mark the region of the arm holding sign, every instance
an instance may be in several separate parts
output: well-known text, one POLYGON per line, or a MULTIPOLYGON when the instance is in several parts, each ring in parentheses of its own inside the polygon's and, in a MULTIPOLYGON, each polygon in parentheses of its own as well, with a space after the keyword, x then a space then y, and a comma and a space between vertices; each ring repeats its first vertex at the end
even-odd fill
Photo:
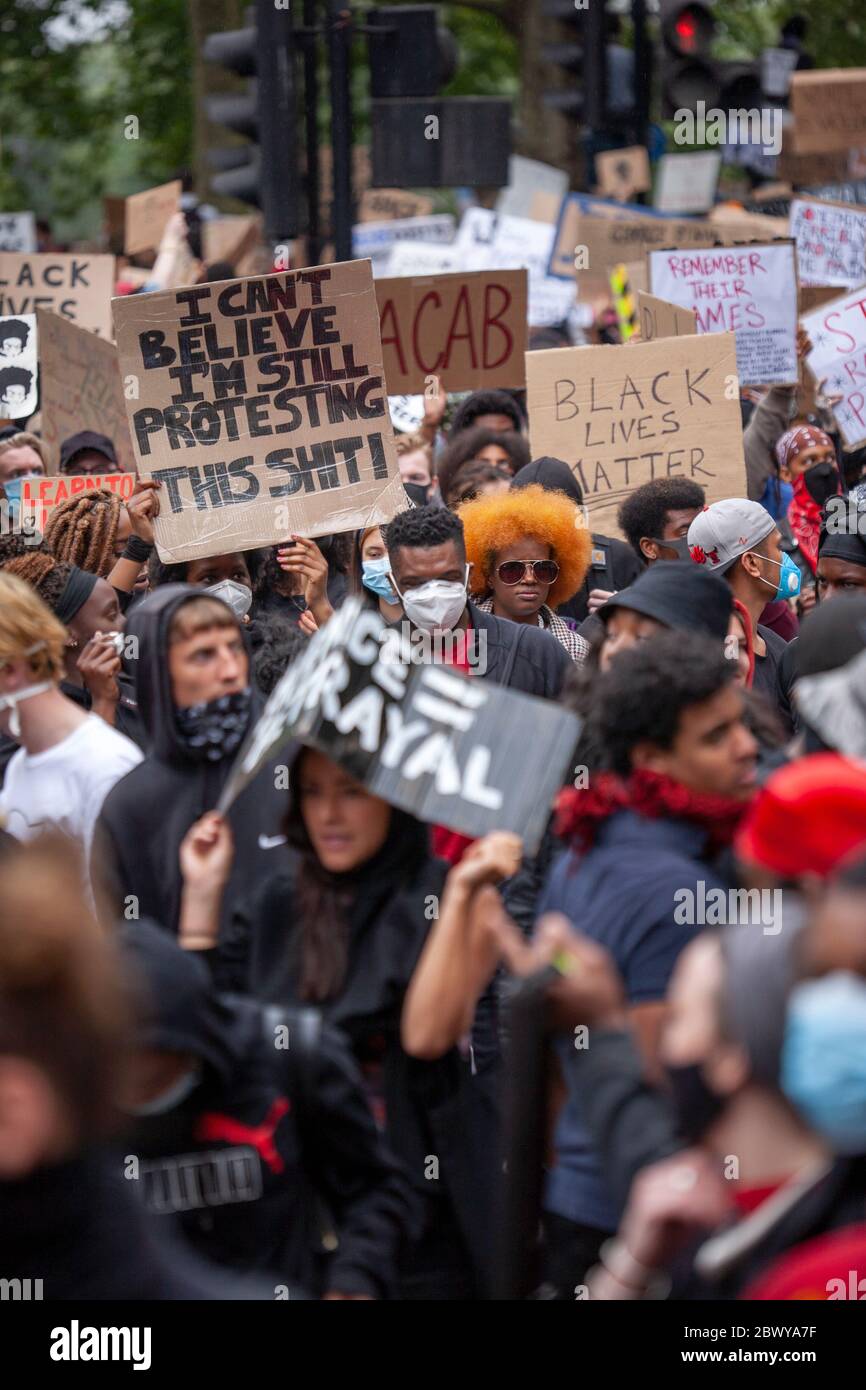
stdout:
POLYGON ((318 628, 324 626, 333 615, 334 611, 327 597, 328 563, 320 549, 313 540, 292 534, 291 543, 278 549, 278 563, 284 572, 299 576, 303 585, 303 596, 318 628))
POLYGON ((155 544, 152 519, 159 514, 159 501, 158 490, 161 484, 154 480, 138 479, 133 492, 126 504, 126 508, 131 528, 131 534, 123 554, 116 562, 108 577, 108 581, 116 591, 132 594, 141 572, 142 564, 146 563, 145 546, 150 552, 155 544))
POLYGON ((411 1055, 428 1061, 443 1056, 470 1028, 477 1001, 494 972, 499 955, 498 921, 505 913, 494 884, 513 875, 520 864, 523 844, 519 836, 506 832, 494 832, 475 842, 447 876, 439 917, 431 930, 407 991, 402 1017, 401 1034, 404 1049, 411 1055))
MULTIPOLYGON (((773 452, 776 441, 789 427, 795 404, 796 386, 774 386, 769 389, 754 411, 743 437, 749 500, 761 501, 768 478, 773 474, 773 452)), ((797 333, 797 354, 801 369, 805 358, 812 349, 812 345, 805 331, 800 326, 797 333)))
POLYGON ((216 811, 207 813, 191 826, 180 846, 179 857, 183 879, 178 942, 184 949, 194 951, 209 951, 217 946, 222 895, 231 870, 234 854, 233 837, 227 820, 216 811))

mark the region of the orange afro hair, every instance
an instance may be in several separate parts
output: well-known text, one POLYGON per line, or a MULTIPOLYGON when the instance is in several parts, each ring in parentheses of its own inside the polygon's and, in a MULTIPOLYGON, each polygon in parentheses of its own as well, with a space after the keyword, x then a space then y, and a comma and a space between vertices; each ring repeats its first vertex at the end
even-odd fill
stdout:
POLYGON ((464 526, 467 560, 471 561, 470 588, 475 597, 488 592, 498 552, 528 537, 550 546, 561 569, 546 602, 554 608, 570 599, 581 585, 590 563, 592 542, 579 507, 563 493, 546 490, 537 484, 525 488, 475 499, 459 507, 458 514, 464 526))

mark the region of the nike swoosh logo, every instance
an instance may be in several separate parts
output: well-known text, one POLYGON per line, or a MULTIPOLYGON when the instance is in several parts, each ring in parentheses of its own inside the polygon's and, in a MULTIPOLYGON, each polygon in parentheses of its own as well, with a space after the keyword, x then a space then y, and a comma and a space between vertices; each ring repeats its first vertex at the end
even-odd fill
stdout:
POLYGON ((270 836, 263 834, 259 834, 258 841, 258 846, 264 850, 273 848, 287 843, 287 839, 285 835, 280 835, 270 836))

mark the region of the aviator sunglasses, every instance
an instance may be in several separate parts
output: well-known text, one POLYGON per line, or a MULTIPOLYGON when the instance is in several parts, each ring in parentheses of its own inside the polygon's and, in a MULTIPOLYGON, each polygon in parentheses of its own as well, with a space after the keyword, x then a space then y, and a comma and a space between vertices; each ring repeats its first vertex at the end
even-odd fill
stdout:
POLYGON ((532 577, 542 584, 550 584, 554 583, 559 573, 559 565, 554 560, 547 560, 523 561, 515 560, 501 563, 497 568, 497 576, 504 585, 514 586, 521 582, 526 571, 530 571, 532 577))

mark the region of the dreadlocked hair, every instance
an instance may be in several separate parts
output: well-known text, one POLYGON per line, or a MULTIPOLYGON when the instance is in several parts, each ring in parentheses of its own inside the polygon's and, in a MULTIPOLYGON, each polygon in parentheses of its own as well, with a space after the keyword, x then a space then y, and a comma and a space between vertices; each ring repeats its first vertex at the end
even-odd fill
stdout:
POLYGON ((34 535, 22 530, 10 530, 6 534, 0 533, 0 569, 5 568, 9 562, 24 556, 41 553, 51 553, 45 541, 41 538, 37 540, 34 535))
POLYGON ((30 584, 36 591, 48 607, 55 611, 74 567, 68 563, 60 562, 51 552, 34 550, 29 553, 14 559, 3 566, 3 572, 14 575, 30 584))
POLYGON ((123 501, 119 494, 106 489, 95 489, 83 493, 60 504, 50 513, 43 537, 59 561, 71 563, 105 579, 115 564, 114 548, 123 501))

